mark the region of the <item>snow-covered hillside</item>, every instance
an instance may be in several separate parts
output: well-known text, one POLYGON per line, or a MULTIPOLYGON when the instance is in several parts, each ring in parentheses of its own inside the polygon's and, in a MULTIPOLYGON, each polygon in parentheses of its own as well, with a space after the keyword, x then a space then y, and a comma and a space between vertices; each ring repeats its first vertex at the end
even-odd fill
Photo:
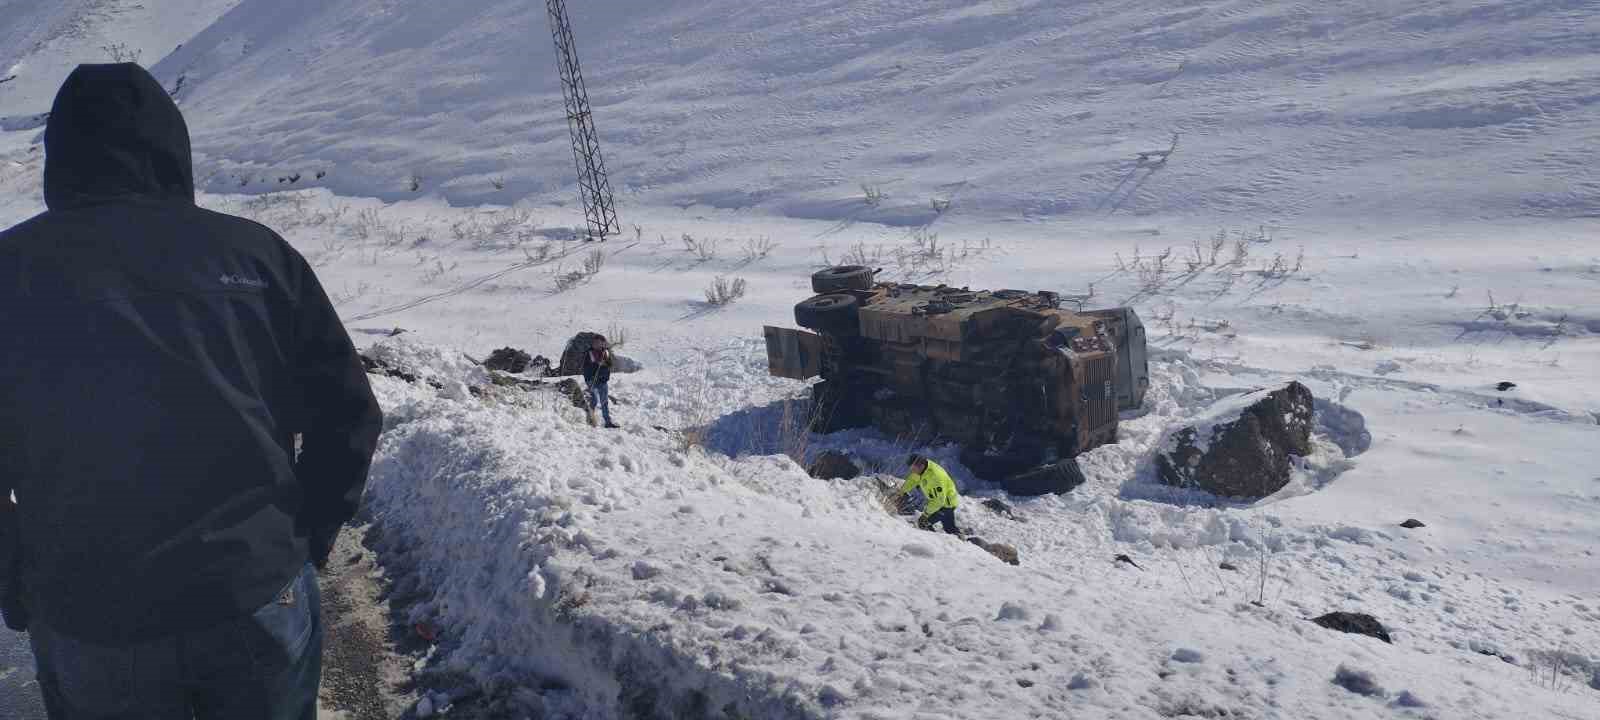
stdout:
MULTIPOLYGON (((1053 2, 1034 0, 747 3, 736 0, 596 0, 571 7, 597 119, 617 187, 632 204, 759 208, 790 216, 913 224, 931 218, 933 200, 950 200, 954 210, 1013 220, 1038 216, 1178 213, 1265 223, 1349 215, 1445 218, 1593 216, 1600 208, 1600 182, 1590 145, 1600 125, 1600 20, 1587 0, 1298 3, 1275 0, 1053 2), (1176 132, 1179 150, 1163 168, 1137 166, 1135 152, 1167 148, 1176 132), (862 207, 863 184, 887 195, 876 207, 862 207)), ((25 32, 0 49, 0 65, 65 32, 63 19, 122 12, 99 24, 146 37, 144 59, 182 100, 195 131, 202 176, 212 191, 269 191, 288 174, 345 194, 397 198, 439 193, 457 203, 567 200, 574 175, 543 8, 521 0, 403 3, 380 0, 169 0, 147 2, 148 34, 128 2, 12 2, 25 32), (175 34, 238 4, 191 39, 175 34)), ((0 116, 42 112, 61 63, 34 61, 17 69, 23 93, 0 86, 0 116)), ((56 58, 98 58, 94 40, 56 58)))
MULTIPOLYGON (((1157 363, 1148 413, 1125 424, 1125 440, 1088 456, 1089 484, 1066 496, 1017 501, 1015 519, 987 510, 970 497, 962 518, 978 535, 1017 544, 1025 562, 1016 569, 953 537, 917 530, 883 511, 869 482, 814 481, 784 455, 722 455, 726 440, 776 425, 737 415, 717 420, 709 450, 642 424, 614 433, 594 431, 554 392, 491 402, 383 378, 376 382, 391 419, 373 481, 371 508, 405 596, 417 596, 407 619, 444 629, 435 656, 445 669, 466 673, 540 716, 773 718, 1588 717, 1600 704, 1588 681, 1597 659, 1579 650, 1600 638, 1594 579, 1568 574, 1593 565, 1593 511, 1563 499, 1596 491, 1585 465, 1594 427, 1485 411, 1419 391, 1386 392, 1333 376, 1311 381, 1321 391, 1390 412, 1404 405, 1414 430, 1348 462, 1336 440, 1362 451, 1358 414, 1331 401, 1321 407, 1323 443, 1294 486, 1258 508, 1199 508, 1136 500, 1156 489, 1138 468, 1165 426, 1189 420, 1216 392, 1200 383, 1262 379, 1236 368, 1175 356, 1157 363), (1396 645, 1325 630, 1307 620, 1338 608, 1375 613, 1391 624, 1396 645), (1520 483, 1497 465, 1482 437, 1535 429, 1542 451, 1515 460, 1520 483), (1363 695, 1332 681, 1339 673, 1370 676, 1378 687, 1363 695), (1429 529, 1406 531, 1390 522, 1411 511, 1429 516, 1429 529), (1522 526, 1515 518, 1534 516, 1544 528, 1522 526), (1139 567, 1112 561, 1131 552, 1139 567)), ((441 383, 472 382, 454 351, 386 340, 375 353, 441 383)), ((870 461, 898 463, 905 448, 857 437, 821 439, 870 461)), ((654 382, 622 378, 617 389, 635 402, 662 391, 654 382)), ((726 373, 759 372, 758 362, 735 361, 726 373)), ((934 450, 941 461, 963 474, 951 451, 934 450)))
POLYGON ((484 381, 467 360, 506 345, 553 356, 577 330, 606 331, 646 368, 614 381, 620 432, 593 430, 553 399, 483 401, 451 381, 441 391, 375 379, 390 420, 368 499, 399 604, 440 629, 427 669, 455 669, 531 717, 917 717, 1600 718, 1600 298, 1600 43, 1600 8, 1584 0, 1073 2, 614 0, 572 3, 573 20, 627 232, 599 246, 565 240, 580 219, 542 4, 501 0, 159 0, 61 3, 0 0, 1 77, 0 172, 0 227, 42 210, 37 116, 72 62, 104 60, 111 44, 137 49, 180 100, 194 133, 202 204, 274 226, 310 259, 358 343, 442 380, 484 381), (863 485, 809 480, 782 452, 841 449, 891 469, 915 446, 868 431, 798 438, 787 432, 805 384, 767 377, 761 325, 790 325, 813 269, 841 260, 883 267, 891 280, 1058 291, 1091 307, 1136 306, 1158 353, 1150 402, 1124 418, 1122 442, 1084 457, 1087 484, 1062 497, 1015 499, 972 477, 948 447, 919 448, 948 464, 968 498, 960 522, 1021 550, 1020 568, 886 516, 863 485), (1319 448, 1286 490, 1252 506, 1221 505, 1155 484, 1150 456, 1163 433, 1201 416, 1217 396, 1295 377, 1318 397, 1319 448), (1395 644, 1329 632, 1304 620, 1335 609, 1373 613, 1393 631, 1395 644), (718 278, 745 280, 745 296, 714 306, 702 295, 718 278), (1167 164, 1138 163, 1134 153, 1165 148, 1180 139, 1167 164), (1011 502, 1020 521, 983 510, 983 497, 1011 502), (1364 672, 1385 692, 1355 694, 1364 672))

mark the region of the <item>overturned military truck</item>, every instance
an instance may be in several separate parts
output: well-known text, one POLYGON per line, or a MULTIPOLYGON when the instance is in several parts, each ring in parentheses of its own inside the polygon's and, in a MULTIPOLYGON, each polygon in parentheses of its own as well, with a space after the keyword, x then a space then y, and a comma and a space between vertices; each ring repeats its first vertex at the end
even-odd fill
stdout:
POLYGON ((817 272, 811 279, 816 295, 795 305, 795 322, 809 331, 765 327, 770 374, 795 379, 823 378, 812 387, 812 428, 820 433, 874 425, 885 433, 917 443, 943 438, 963 445, 962 462, 976 474, 1021 495, 1064 492, 1084 482, 1074 456, 1117 439, 1118 411, 1141 407, 1149 383, 1144 328, 1132 308, 1089 311, 1066 310, 1055 292, 993 291, 877 282, 877 269, 840 265, 817 272))

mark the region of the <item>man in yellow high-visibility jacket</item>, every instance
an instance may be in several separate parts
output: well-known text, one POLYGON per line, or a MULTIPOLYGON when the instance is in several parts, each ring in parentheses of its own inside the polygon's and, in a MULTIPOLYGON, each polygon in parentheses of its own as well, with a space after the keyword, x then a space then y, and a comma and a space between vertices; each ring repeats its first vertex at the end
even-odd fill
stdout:
POLYGON ((913 488, 921 490, 926 500, 918 526, 930 531, 936 523, 941 525, 946 533, 959 535, 955 520, 955 510, 959 503, 959 494, 954 482, 943 468, 926 458, 913 454, 908 461, 910 473, 899 490, 899 495, 903 501, 913 488))

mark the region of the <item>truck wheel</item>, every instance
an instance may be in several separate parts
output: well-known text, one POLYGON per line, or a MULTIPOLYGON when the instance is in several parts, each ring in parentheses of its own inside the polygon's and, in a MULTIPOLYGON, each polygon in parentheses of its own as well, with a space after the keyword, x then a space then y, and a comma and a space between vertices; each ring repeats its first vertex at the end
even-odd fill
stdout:
POLYGON ((870 290, 873 284, 874 270, 865 266, 855 265, 833 266, 812 274, 812 286, 815 293, 826 294, 849 290, 870 290))
POLYGON ((1052 493, 1057 494, 1065 493, 1083 484, 1086 480, 1075 458, 1068 458, 1055 463, 1041 466, 1011 476, 1002 481, 1002 486, 1009 492, 1016 495, 1040 495, 1052 493))
POLYGON ((819 332, 840 335, 852 335, 858 332, 858 315, 859 305, 855 296, 844 294, 827 294, 813 297, 797 304, 794 309, 796 324, 819 332))

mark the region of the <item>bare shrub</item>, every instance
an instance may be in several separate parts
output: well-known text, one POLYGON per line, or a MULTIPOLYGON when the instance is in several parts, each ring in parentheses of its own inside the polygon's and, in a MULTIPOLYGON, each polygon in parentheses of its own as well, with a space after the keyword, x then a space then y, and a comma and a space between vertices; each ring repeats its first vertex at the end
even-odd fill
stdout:
POLYGON ((352 234, 359 239, 364 240, 368 239, 383 227, 383 223, 380 212, 377 208, 368 208, 358 212, 354 223, 351 227, 352 234))
POLYGON ((524 245, 521 249, 528 264, 535 264, 544 262, 549 259, 551 251, 551 242, 547 242, 530 245, 524 245))
POLYGON ((745 244, 743 251, 743 258, 746 264, 752 263, 765 258, 776 248, 776 244, 768 237, 764 237, 748 239, 745 244))
POLYGON ((613 349, 621 349, 626 346, 629 337, 629 333, 626 327, 616 320, 612 320, 608 325, 605 337, 609 346, 613 349))
POLYGON ((407 183, 408 191, 415 192, 419 192, 423 183, 423 179, 420 174, 414 173, 409 176, 407 183))
POLYGON ((583 259, 582 267, 570 270, 558 265, 552 276, 555 293, 562 293, 586 283, 599 273, 604 266, 606 259, 604 252, 600 250, 594 250, 583 259))
POLYGON ((1303 269, 1304 257, 1304 251, 1302 247, 1295 258, 1291 261, 1285 258, 1282 253, 1276 253, 1271 261, 1264 266, 1260 273, 1264 281, 1277 280, 1283 280, 1297 274, 1303 269))
POLYGON ((142 55, 142 50, 131 48, 125 43, 118 42, 110 45, 105 45, 100 48, 113 63, 138 63, 142 55))
POLYGON ((718 241, 714 239, 698 239, 686 233, 681 237, 685 251, 689 253, 700 262, 706 262, 716 258, 718 251, 718 241))
POLYGON ((421 262, 425 267, 420 278, 424 284, 430 284, 446 276, 460 266, 458 262, 454 262, 446 266, 441 258, 435 256, 431 258, 422 257, 421 262))
POLYGON ((861 183, 860 186, 863 192, 864 201, 868 206, 878 207, 887 196, 880 185, 865 183, 861 183))
POLYGON ((885 254, 884 247, 880 244, 869 249, 864 241, 859 241, 850 248, 841 259, 841 265, 877 266, 881 262, 885 254))
POLYGON ((497 176, 490 178, 490 185, 497 191, 505 190, 506 185, 506 179, 502 176, 497 176))
POLYGON ((729 278, 722 276, 717 276, 710 287, 705 289, 704 293, 707 303, 715 307, 724 307, 743 297, 746 291, 746 280, 742 278, 729 278))

